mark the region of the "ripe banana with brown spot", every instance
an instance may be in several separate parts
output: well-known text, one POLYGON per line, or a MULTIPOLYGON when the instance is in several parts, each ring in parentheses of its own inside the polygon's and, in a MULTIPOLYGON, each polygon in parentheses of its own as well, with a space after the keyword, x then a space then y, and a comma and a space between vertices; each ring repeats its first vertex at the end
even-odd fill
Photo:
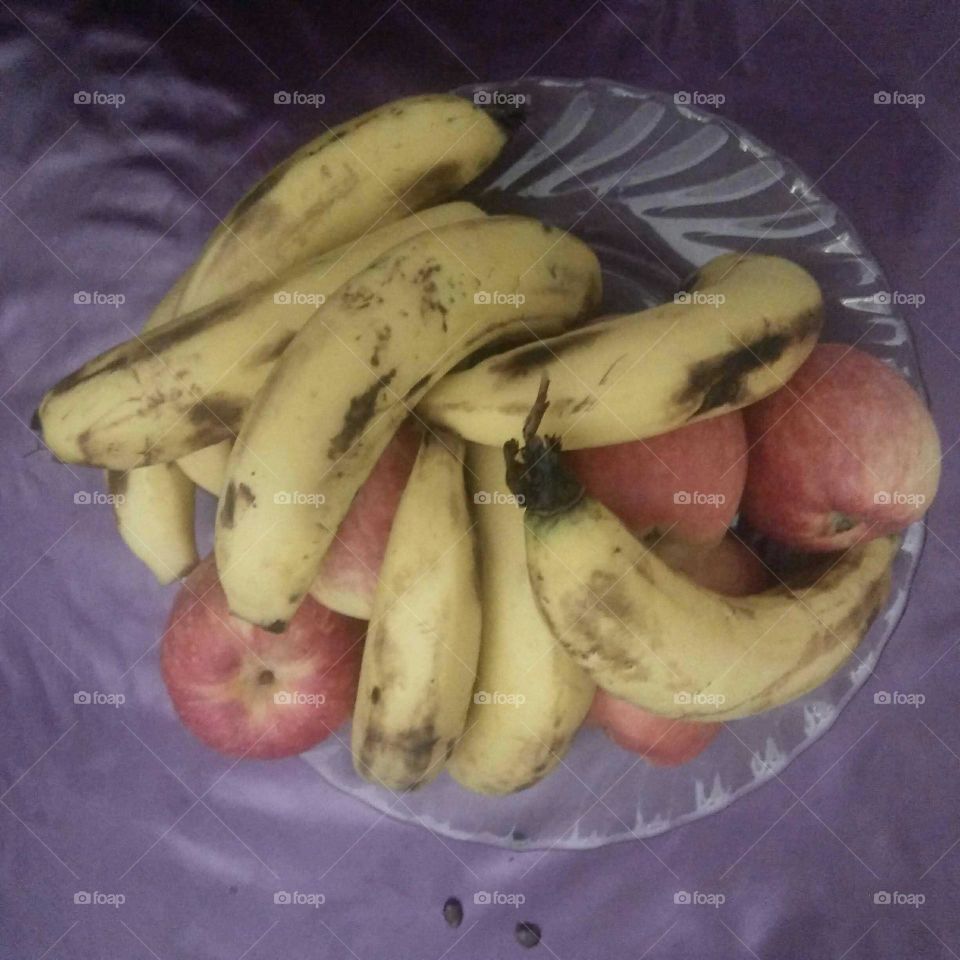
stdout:
POLYGON ((465 496, 463 466, 464 442, 450 433, 423 435, 421 447, 395 516, 377 589, 364 649, 352 729, 352 746, 355 769, 365 778, 394 790, 409 790, 431 781, 443 766, 464 726, 475 680, 481 625, 480 595, 471 520, 465 496))
POLYGON ((467 463, 470 476, 481 561, 482 632, 477 678, 466 726, 447 765, 450 773, 463 787, 484 794, 507 794, 534 785, 560 763, 591 705, 595 689, 593 681, 557 643, 537 607, 527 575, 523 519, 504 482, 503 456, 495 447, 469 445, 467 463))
MULTIPOLYGON (((194 265, 171 289, 152 314, 148 327, 156 327, 194 310, 279 278, 307 258, 327 251, 378 224, 386 224, 453 193, 484 170, 496 158, 506 140, 505 132, 492 117, 469 101, 450 95, 428 95, 391 102, 337 127, 302 147, 267 175, 245 195, 208 240, 194 265)), ((184 534, 183 524, 173 521, 193 505, 193 490, 188 494, 179 474, 171 470, 157 470, 133 483, 128 476, 126 522, 138 509, 154 512, 157 522, 141 529, 162 536, 164 512, 172 522, 164 542, 184 534), (151 503, 136 501, 149 495, 151 503)), ((143 543, 144 560, 169 552, 186 555, 187 543, 143 543)), ((236 406, 212 411, 222 429, 235 430, 236 406)), ((138 464, 104 461, 104 465, 128 469, 138 464)), ((47 443, 62 460, 55 436, 52 432, 47 443)), ((176 397, 184 396, 185 382, 172 387, 176 397)), ((161 461, 159 457, 143 456, 144 464, 161 461)))
POLYGON ((391 247, 425 230, 483 215, 473 204, 453 203, 426 210, 376 231, 292 271, 281 280, 245 296, 223 299, 105 352, 54 386, 45 396, 38 411, 46 443, 60 460, 101 465, 121 470, 168 461, 226 439, 232 440, 250 401, 287 345, 325 298, 391 247))
POLYGON ((421 415, 455 430, 470 441, 498 446, 514 432, 536 394, 541 375, 547 375, 551 383, 551 402, 542 427, 546 433, 561 436, 567 449, 607 445, 646 438, 747 405, 780 388, 807 357, 818 339, 822 321, 822 295, 814 279, 798 265, 778 257, 725 253, 700 269, 692 290, 673 301, 632 315, 621 316, 489 358, 472 368, 449 376, 432 390, 420 405, 421 415))
POLYGON ((282 630, 309 587, 351 501, 396 429, 433 383, 461 359, 495 339, 529 328, 532 332, 578 321, 596 310, 600 293, 600 268, 594 253, 575 237, 525 217, 495 217, 452 224, 412 238, 395 247, 345 284, 321 307, 290 344, 249 411, 231 455, 216 527, 217 567, 233 613, 272 630, 282 630))
POLYGON ((198 289, 205 304, 237 292, 239 286, 273 281, 295 264, 318 252, 318 236, 326 251, 348 241, 372 227, 384 225, 449 197, 493 163, 506 141, 506 132, 488 113, 470 101, 450 94, 431 94, 393 101, 333 128, 296 151, 258 182, 236 205, 206 243, 191 273, 183 295, 187 304, 193 303, 198 289))
MULTIPOLYGON (((174 464, 159 464, 125 472, 106 471, 107 487, 114 496, 113 507, 118 530, 127 546, 154 574, 163 586, 188 574, 199 560, 195 543, 194 518, 195 494, 193 485, 174 464)), ((147 332, 175 319, 177 306, 190 272, 182 275, 151 313, 144 327, 147 332)))
POLYGON ((526 549, 530 580, 539 606, 558 641, 602 688, 651 712, 679 719, 707 721, 730 720, 772 709, 806 693, 825 681, 850 657, 887 599, 898 538, 881 538, 839 556, 811 583, 790 587, 783 585, 746 597, 727 597, 708 591, 669 567, 599 502, 587 496, 561 466, 556 443, 529 437, 521 455, 515 443, 507 443, 510 488, 526 496, 526 549))

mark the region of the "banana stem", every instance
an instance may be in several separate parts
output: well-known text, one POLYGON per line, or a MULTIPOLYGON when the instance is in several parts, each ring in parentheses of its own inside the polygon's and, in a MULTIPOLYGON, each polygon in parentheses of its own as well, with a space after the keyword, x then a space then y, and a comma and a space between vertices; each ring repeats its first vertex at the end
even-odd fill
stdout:
POLYGON ((537 432, 549 404, 547 397, 549 379, 543 374, 536 399, 525 421, 523 429, 523 447, 514 439, 507 441, 503 447, 506 469, 506 480, 508 487, 527 511, 540 516, 555 516, 571 509, 584 497, 584 487, 568 472, 561 459, 561 442, 558 436, 539 437, 537 432))

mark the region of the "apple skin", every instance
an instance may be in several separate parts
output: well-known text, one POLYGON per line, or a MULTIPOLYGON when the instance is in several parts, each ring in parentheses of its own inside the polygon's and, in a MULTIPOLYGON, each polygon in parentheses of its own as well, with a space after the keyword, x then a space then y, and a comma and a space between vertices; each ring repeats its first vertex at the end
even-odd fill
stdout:
POLYGON ((714 544, 688 544, 666 537, 652 548, 658 557, 674 569, 686 575, 705 588, 728 596, 745 596, 761 592, 773 584, 774 579, 771 572, 759 556, 733 533, 728 533, 722 540, 714 544))
POLYGON ((714 543, 722 539, 737 512, 747 472, 747 441, 741 411, 734 411, 643 440, 566 452, 565 462, 590 495, 608 507, 638 536, 653 528, 689 543, 714 543))
POLYGON ((658 766, 678 766, 691 760, 704 751, 720 732, 722 724, 692 722, 677 720, 651 713, 618 698, 598 688, 584 725, 601 727, 612 741, 625 750, 638 754, 651 764, 658 766))
POLYGON ((744 410, 750 448, 748 475, 741 508, 745 518, 756 531, 798 550, 813 552, 834 551, 901 530, 922 516, 934 499, 939 481, 941 449, 935 426, 921 397, 900 375, 872 355, 844 344, 823 343, 817 347, 784 388, 744 410))
POLYGON ((365 623, 333 612, 306 596, 284 634, 273 634, 231 616, 212 553, 185 580, 175 600, 161 644, 161 672, 175 709, 184 725, 204 743, 226 756, 266 759, 294 756, 322 741, 347 720, 353 711, 358 681, 365 623))
POLYGON ((360 487, 323 560, 313 593, 322 597, 331 605, 355 616, 369 617, 393 519, 419 450, 420 436, 408 420, 402 425, 384 450, 364 484, 360 487))

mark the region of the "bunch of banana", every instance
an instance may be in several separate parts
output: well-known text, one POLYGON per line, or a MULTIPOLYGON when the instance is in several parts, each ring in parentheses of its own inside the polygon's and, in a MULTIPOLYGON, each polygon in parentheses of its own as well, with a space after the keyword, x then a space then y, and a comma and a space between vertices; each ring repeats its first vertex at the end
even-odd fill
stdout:
POLYGON ((513 433, 529 408, 543 374, 551 380, 551 401, 543 427, 546 433, 560 435, 568 449, 599 446, 646 438, 748 405, 780 388, 807 357, 817 341, 822 322, 822 296, 816 281, 798 265, 774 256, 728 254, 717 257, 700 270, 691 291, 666 304, 631 315, 618 317, 488 358, 472 368, 447 377, 422 401, 419 413, 474 442, 498 446, 513 433))
POLYGON ((768 710, 804 694, 830 677, 852 654, 889 594, 892 561, 900 543, 896 537, 881 538, 842 554, 815 582, 793 588, 782 585, 748 597, 732 598, 710 592, 668 566, 601 504, 588 496, 563 468, 556 438, 544 441, 536 435, 537 408, 523 448, 511 440, 505 446, 511 490, 525 497, 525 541, 530 580, 537 603, 555 638, 602 688, 649 711, 669 717, 705 721, 729 720, 768 710))
POLYGON ((236 293, 239 287, 267 282, 322 250, 317 241, 320 236, 325 251, 350 241, 372 227, 384 225, 451 196, 485 170, 495 160, 506 142, 507 133, 487 111, 458 96, 432 93, 391 102, 340 125, 301 147, 262 179, 237 204, 209 239, 190 273, 182 298, 185 303, 208 303, 236 293))
MULTIPOLYGON (((395 101, 341 125, 302 147, 258 182, 234 208, 210 238, 192 267, 181 277, 155 309, 144 329, 152 329, 230 296, 279 280, 298 264, 453 193, 494 161, 505 141, 505 133, 487 113, 460 97, 432 94, 395 101)), ((142 475, 107 478, 113 488, 122 483, 125 493, 117 511, 118 526, 125 541, 164 583, 187 572, 196 560, 192 525, 182 520, 193 513, 193 490, 175 469, 166 467, 142 475)), ((212 482, 218 454, 211 454, 210 460, 192 466, 206 482, 212 482)))
POLYGON ((479 793, 504 794, 530 787, 548 774, 562 759, 590 707, 596 685, 557 643, 538 609, 528 580, 522 514, 505 485, 502 453, 494 447, 470 445, 468 452, 481 561, 482 637, 476 687, 466 726, 447 765, 451 774, 462 786, 479 793))
POLYGON ((268 285, 243 296, 222 300, 110 349, 58 383, 45 395, 38 411, 46 443, 60 460, 98 465, 120 470, 173 460, 207 446, 234 437, 246 409, 281 354, 318 307, 344 283, 397 244, 422 232, 484 214, 472 204, 452 203, 414 214, 288 273, 274 286, 268 285))
POLYGON ((272 630, 282 630, 308 589, 352 499, 397 427, 432 385, 462 358, 503 335, 554 328, 558 320, 572 324, 596 311, 600 296, 600 265, 589 247, 570 235, 533 220, 507 216, 465 221, 422 233, 398 245, 338 289, 293 339, 250 407, 231 455, 217 519, 215 546, 218 570, 232 611, 242 618, 272 630))
POLYGON ((361 775, 394 790, 410 790, 431 780, 440 771, 463 729, 475 678, 480 635, 481 607, 472 524, 464 495, 463 456, 464 442, 452 434, 423 433, 421 448, 394 519, 367 632, 352 730, 354 765, 361 775))
MULTIPOLYGON (((396 243, 425 229, 484 215, 480 209, 468 203, 452 203, 417 213, 334 251, 281 280, 281 288, 269 284, 240 301, 234 322, 215 325, 205 339, 203 326, 188 318, 216 314, 222 303, 187 315, 188 323, 175 317, 171 320, 164 300, 146 323, 144 335, 110 351, 107 372, 84 380, 79 399, 73 390, 63 395, 62 404, 77 403, 75 413, 84 409, 83 396, 98 398, 122 417, 122 407, 137 404, 149 414, 135 420, 141 430, 160 429, 161 409, 174 414, 183 398, 181 370, 192 364, 197 371, 190 384, 211 383, 210 392, 228 380, 235 398, 253 396, 274 361, 270 353, 279 350, 326 296, 355 271, 365 266, 396 243), (140 357, 123 370, 113 370, 109 365, 126 350, 140 357), (155 403, 162 397, 174 398, 171 406, 155 403), (244 351, 256 351, 250 362, 243 362, 244 351), (161 347, 150 333, 160 327, 161 347), (125 402, 118 391, 126 390, 125 402)), ((108 488, 122 492, 114 504, 119 530, 128 545, 164 585, 187 574, 197 561, 193 524, 195 484, 219 496, 232 442, 227 439, 184 455, 177 464, 163 462, 125 471, 108 471, 108 488)), ((179 425, 189 427, 195 419, 180 412, 179 425)), ((99 428, 107 430, 111 425, 102 420, 99 428)))

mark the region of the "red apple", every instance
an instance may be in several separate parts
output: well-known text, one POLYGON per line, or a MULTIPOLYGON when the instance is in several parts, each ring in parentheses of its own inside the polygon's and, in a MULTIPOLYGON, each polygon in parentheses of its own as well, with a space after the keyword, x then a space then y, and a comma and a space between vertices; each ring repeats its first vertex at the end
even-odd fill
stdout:
POLYGON ((923 515, 934 499, 939 479, 941 450, 936 428, 921 397, 898 373, 875 357, 845 344, 820 344, 783 389, 746 409, 745 417, 750 445, 748 476, 742 504, 743 515, 756 530, 791 547, 807 551, 833 551, 900 530, 923 515))
POLYGON ((638 535, 655 527, 689 543, 711 543, 722 539, 738 509, 747 469, 746 438, 741 412, 733 412, 699 422, 645 440, 565 452, 565 461, 590 495, 601 501, 638 535))
POLYGON ((307 596, 283 634, 275 634, 251 625, 230 614, 211 553, 185 580, 175 601, 161 645, 161 671, 173 704, 183 724, 205 744, 228 756, 268 759, 298 754, 325 739, 351 715, 356 695, 365 623, 332 612, 307 596))
POLYGON ((654 551, 660 558, 674 569, 682 572, 702 586, 715 592, 731 596, 744 596, 761 592, 771 585, 772 575, 764 563, 756 553, 733 533, 728 533, 724 539, 714 544, 688 544, 666 537, 654 546, 654 551))
POLYGON ((618 698, 598 688, 585 723, 589 725, 601 727, 612 741, 622 748, 639 755, 652 764, 660 766, 677 766, 693 759, 705 750, 718 734, 723 724, 682 721, 656 715, 618 698))
POLYGON ((379 458, 371 473, 356 495, 325 556, 319 573, 310 591, 314 598, 332 609, 353 617, 368 619, 394 516, 418 452, 420 440, 417 430, 408 422, 400 428, 379 458))

